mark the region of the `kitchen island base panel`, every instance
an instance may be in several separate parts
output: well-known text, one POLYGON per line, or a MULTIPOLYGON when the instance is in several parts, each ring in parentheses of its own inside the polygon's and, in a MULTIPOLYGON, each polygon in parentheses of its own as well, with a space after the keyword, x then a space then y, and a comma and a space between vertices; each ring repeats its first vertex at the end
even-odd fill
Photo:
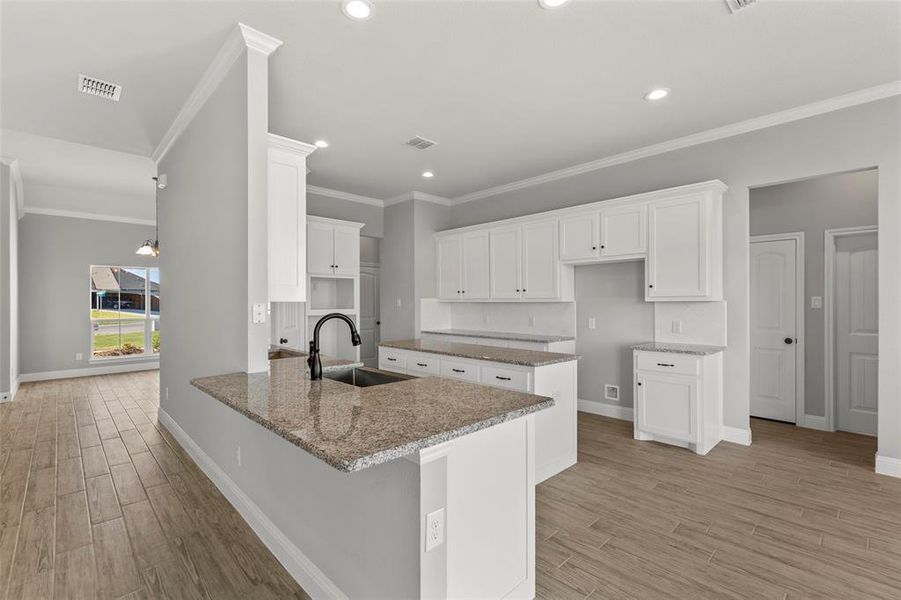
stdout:
POLYGON ((180 426, 175 416, 159 411, 162 422, 259 535, 275 556, 313 597, 428 597, 533 598, 535 586, 535 467, 534 460, 535 424, 533 415, 509 421, 420 451, 412 455, 349 474, 338 471, 222 403, 199 395, 189 399, 205 403, 206 423, 180 426), (445 507, 444 545, 425 551, 426 514, 445 507), (241 445, 242 464, 237 464, 234 447, 241 445))

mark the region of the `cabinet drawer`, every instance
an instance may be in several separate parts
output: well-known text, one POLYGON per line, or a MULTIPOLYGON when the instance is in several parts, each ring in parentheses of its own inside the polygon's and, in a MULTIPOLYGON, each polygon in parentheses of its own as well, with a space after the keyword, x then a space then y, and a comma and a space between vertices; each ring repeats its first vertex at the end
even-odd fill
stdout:
POLYGON ((440 371, 441 376, 475 383, 479 383, 479 369, 477 365, 447 360, 441 360, 440 371))
POLYGON ((528 373, 521 371, 507 369, 491 366, 482 366, 480 381, 482 384, 511 389, 524 392, 528 391, 529 382, 528 373))
POLYGON ((653 352, 638 352, 637 356, 636 365, 637 370, 673 373, 689 375, 697 375, 699 371, 699 357, 690 355, 678 354, 672 354, 653 352))
POLYGON ((406 369, 408 374, 424 376, 435 375, 439 375, 440 360, 436 357, 419 354, 412 354, 407 357, 406 369))
POLYGON ((379 352, 379 367, 380 369, 405 373, 407 368, 407 354, 389 349, 381 348, 379 352))

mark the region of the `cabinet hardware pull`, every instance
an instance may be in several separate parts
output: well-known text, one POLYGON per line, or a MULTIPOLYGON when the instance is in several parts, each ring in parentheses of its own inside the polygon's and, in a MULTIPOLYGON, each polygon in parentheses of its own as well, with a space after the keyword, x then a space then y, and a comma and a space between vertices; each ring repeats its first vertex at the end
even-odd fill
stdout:
POLYGON ((605 245, 601 245, 601 249, 605 249, 605 245))
POLYGON ((388 361, 390 361, 394 362, 398 359, 390 357, 386 357, 388 361))
POLYGON ((516 289, 516 292, 520 292, 520 289, 516 289))
POLYGON ((653 288, 654 286, 653 284, 649 284, 649 288, 653 288))
POLYGON ((638 387, 639 386, 642 386, 642 383, 641 382, 637 382, 638 387))
POLYGON ((504 381, 510 381, 511 379, 510 377, 496 376, 496 379, 504 381))
POLYGON ((669 363, 657 363, 658 366, 667 367, 673 367, 676 365, 669 363))
POLYGON ((417 366, 423 367, 427 367, 429 365, 425 363, 417 363, 416 362, 417 366))
POLYGON ((465 370, 461 369, 452 368, 452 371, 458 373, 465 373, 465 370))
POLYGON ((596 246, 592 246, 592 250, 597 250, 597 247, 596 246))

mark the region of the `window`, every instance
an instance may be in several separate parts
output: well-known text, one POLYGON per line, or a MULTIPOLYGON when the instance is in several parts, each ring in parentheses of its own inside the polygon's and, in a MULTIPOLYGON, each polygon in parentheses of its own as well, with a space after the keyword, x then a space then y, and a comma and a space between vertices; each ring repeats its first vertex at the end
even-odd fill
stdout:
POLYGON ((160 352, 160 289, 158 268, 107 266, 92 266, 90 273, 91 286, 90 309, 92 347, 92 358, 99 359, 132 356, 155 356, 160 352))

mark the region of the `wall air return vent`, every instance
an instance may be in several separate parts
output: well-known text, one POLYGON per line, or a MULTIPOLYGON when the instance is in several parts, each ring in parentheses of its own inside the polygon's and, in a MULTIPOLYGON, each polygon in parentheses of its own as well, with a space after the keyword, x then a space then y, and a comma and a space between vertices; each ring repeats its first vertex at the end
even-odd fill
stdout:
POLYGON ((120 85, 93 77, 79 74, 78 79, 78 88, 80 92, 87 94, 101 97, 114 101, 119 101, 122 89, 120 85))
POLYGON ((424 150, 436 144, 436 142, 419 136, 416 136, 405 142, 405 144, 411 147, 415 148, 419 150, 424 150))
POLYGON ((755 3, 757 0, 724 0, 731 13, 735 14, 734 13, 755 3))

